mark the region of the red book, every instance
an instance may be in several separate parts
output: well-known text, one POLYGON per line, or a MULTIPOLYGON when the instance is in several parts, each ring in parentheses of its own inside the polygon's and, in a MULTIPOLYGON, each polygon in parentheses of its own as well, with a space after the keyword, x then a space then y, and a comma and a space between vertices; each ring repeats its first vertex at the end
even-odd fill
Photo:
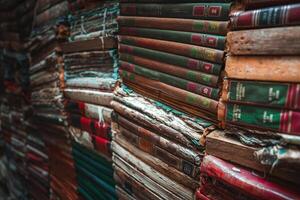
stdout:
MULTIPOLYGON (((274 182, 272 182, 261 177, 253 174, 253 172, 227 162, 213 156, 208 155, 203 158, 200 171, 202 175, 202 184, 200 185, 205 185, 207 180, 211 180, 212 179, 223 184, 223 185, 228 186, 239 192, 250 199, 269 200, 296 199, 300 199, 300 192, 291 188, 287 185, 280 185, 274 182), (204 177, 210 177, 206 179, 204 177)), ((225 194, 224 197, 227 194, 223 191, 224 187, 216 187, 220 192, 221 194, 225 194)))

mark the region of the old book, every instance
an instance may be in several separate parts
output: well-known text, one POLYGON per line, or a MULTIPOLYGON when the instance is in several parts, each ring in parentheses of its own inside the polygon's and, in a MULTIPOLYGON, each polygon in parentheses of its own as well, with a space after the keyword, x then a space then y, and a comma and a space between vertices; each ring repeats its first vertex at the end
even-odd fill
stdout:
MULTIPOLYGON (((266 173, 270 171, 269 167, 262 165, 256 160, 254 156, 254 152, 260 148, 258 148, 247 146, 243 144, 235 138, 228 136, 222 130, 217 130, 210 133, 206 138, 206 153, 213 156, 235 163, 251 169, 266 173), (238 154, 233 152, 239 152, 238 154)), ((271 174, 267 174, 270 176, 274 176, 286 181, 295 183, 299 184, 299 179, 295 178, 299 176, 297 172, 284 167, 280 167, 278 166, 273 169, 271 174)))
POLYGON ((285 56, 254 56, 256 57, 250 56, 228 56, 226 60, 225 76, 231 79, 249 80, 262 81, 269 81, 291 83, 300 83, 300 57, 296 56, 287 57, 285 56))
POLYGON ((120 14, 123 15, 147 16, 160 17, 178 17, 178 13, 183 18, 208 19, 211 20, 228 20, 231 4, 229 3, 198 3, 190 4, 192 3, 186 4, 127 4, 125 3, 120 5, 120 14))
POLYGON ((79 115, 73 114, 72 113, 69 117, 70 123, 74 126, 80 129, 88 132, 93 135, 101 137, 108 140, 111 140, 111 135, 110 124, 109 124, 102 122, 89 118, 83 117, 79 115))
POLYGON ((65 103, 65 108, 67 112, 72 113, 80 114, 85 117, 94 119, 99 120, 102 118, 103 121, 109 124, 111 123, 111 117, 112 109, 106 107, 87 103, 78 101, 70 101, 70 100, 65 103))
POLYGON ((289 27, 269 28, 263 29, 247 30, 230 32, 227 34, 227 38, 228 50, 230 54, 235 55, 300 55, 300 35, 298 34, 300 30, 300 26, 296 26, 294 27, 289 27))
POLYGON ((82 88, 89 89, 87 88, 93 89, 97 89, 101 91, 108 91, 106 92, 113 91, 113 90, 116 84, 116 80, 112 78, 107 78, 89 77, 79 77, 75 78, 67 79, 65 83, 66 87, 75 88, 82 88))
POLYGON ((209 61, 217 63, 222 64, 223 62, 224 51, 203 47, 193 45, 185 44, 174 42, 160 40, 130 36, 119 36, 120 43, 123 44, 131 45, 149 49, 161 51, 189 57, 197 59, 209 61))
POLYGON ((111 173, 107 174, 106 175, 103 166, 99 165, 98 163, 93 160, 89 158, 83 159, 78 157, 74 157, 75 165, 78 166, 79 166, 87 170, 92 173, 92 174, 100 179, 106 183, 112 186, 114 186, 115 183, 113 179, 112 178, 113 173, 112 172, 112 168, 110 169, 111 173))
POLYGON ((227 123, 228 124, 238 125, 255 129, 262 130, 269 130, 291 134, 298 135, 300 134, 300 124, 298 123, 300 119, 300 112, 291 110, 271 108, 248 105, 234 104, 229 103, 225 105, 219 104, 219 110, 218 112, 219 120, 225 122, 225 127, 227 123))
POLYGON ((171 138, 178 143, 182 145, 191 149, 197 149, 201 151, 202 148, 197 144, 199 141, 199 137, 204 129, 211 130, 212 123, 200 118, 185 114, 178 111, 166 105, 147 98, 141 95, 139 95, 133 92, 129 95, 125 95, 119 96, 123 90, 119 89, 115 91, 119 94, 116 96, 114 101, 112 102, 112 106, 116 112, 123 116, 132 121, 139 124, 144 127, 154 132, 160 132, 163 136, 167 138, 171 138), (174 121, 178 121, 178 123, 173 123, 174 121), (135 103, 139 101, 139 104, 135 103))
MULTIPOLYGON (((173 179, 177 182, 183 185, 188 188, 195 189, 200 186, 199 185, 199 176, 194 179, 193 179, 189 176, 185 174, 180 170, 176 169, 177 168, 171 165, 170 164, 169 166, 170 162, 166 162, 160 158, 155 155, 152 155, 146 151, 141 150, 141 149, 136 147, 135 144, 131 145, 131 139, 124 136, 120 133, 116 133, 116 139, 115 141, 121 146, 132 154, 136 156, 147 164, 152 167, 159 172, 173 179)), ((197 167, 198 169, 198 173, 199 171, 199 167, 197 167)))
MULTIPOLYGON (((226 184, 234 190, 239 191, 241 194, 231 192, 232 190, 227 191, 231 197, 233 194, 241 196, 249 197, 251 199, 282 199, 283 197, 287 199, 298 199, 300 196, 299 191, 296 190, 289 186, 284 184, 280 185, 253 174, 252 172, 248 170, 217 158, 213 156, 208 155, 204 157, 203 162, 201 166, 201 172, 209 179, 202 179, 206 181, 202 184, 204 185, 208 183, 208 185, 210 180, 214 179, 221 184, 226 184)), ((221 185, 215 189, 223 190, 224 194, 226 194, 227 187, 220 187, 221 185)))
POLYGON ((99 105, 110 107, 110 102, 112 101, 113 97, 113 93, 109 92, 103 92, 95 90, 77 89, 65 89, 64 92, 65 96, 70 99, 89 103, 99 105))
POLYGON ((122 167, 126 171, 136 178, 140 175, 142 180, 140 182, 148 182, 147 184, 148 188, 163 198, 182 199, 189 199, 193 198, 193 191, 177 183, 173 180, 157 171, 135 156, 119 145, 115 142, 112 142, 112 148, 114 153, 113 158, 114 163, 118 166, 122 167))
POLYGON ((80 41, 76 41, 72 42, 64 43, 61 45, 62 51, 65 53, 72 53, 82 51, 88 51, 107 50, 112 49, 117 47, 117 42, 116 38, 112 37, 106 37, 103 39, 93 39, 80 41))
POLYGON ((300 23, 300 4, 293 4, 289 5, 275 7, 271 7, 263 9, 248 11, 243 12, 239 12, 232 17, 232 21, 231 25, 234 30, 245 29, 261 28, 268 27, 289 26, 294 25, 299 25, 300 23))
POLYGON ((145 58, 124 53, 120 53, 120 60, 150 69, 157 71, 158 71, 172 75, 188 80, 199 83, 203 83, 203 84, 215 87, 217 87, 219 78, 220 77, 196 71, 183 68, 184 67, 179 67, 175 65, 172 65, 148 59, 145 58))
MULTIPOLYGON (((217 123, 217 117, 216 112, 215 114, 213 110, 207 110, 199 107, 199 105, 195 107, 190 103, 184 102, 185 100, 182 101, 182 98, 186 98, 184 96, 179 98, 180 94, 179 96, 175 95, 171 95, 165 91, 161 90, 163 89, 159 89, 153 88, 148 86, 148 84, 146 85, 137 84, 131 81, 127 80, 123 79, 125 85, 131 88, 136 92, 144 96, 163 103, 174 108, 181 112, 188 113, 186 114, 191 114, 200 118, 207 120, 211 122, 217 123)), ((156 81, 152 82, 161 86, 158 87, 162 87, 161 84, 164 84, 160 82, 155 83, 155 82, 156 81)), ((180 89, 170 86, 170 89, 180 89)), ((168 87, 169 86, 165 84, 163 87, 168 87)), ((147 82, 151 80, 149 80, 145 79, 147 82)), ((181 90, 185 92, 184 93, 188 91, 181 90)), ((199 97, 201 95, 195 95, 199 97)), ((198 103, 193 103, 196 104, 198 103)))
POLYGON ((186 32, 178 31, 166 30, 147 28, 124 27, 120 27, 119 34, 124 35, 136 36, 140 37, 151 38, 155 39, 171 41, 183 43, 196 45, 224 50, 225 46, 225 37, 216 35, 198 33, 186 32))
MULTIPOLYGON (((138 181, 133 177, 128 174, 129 173, 125 171, 121 168, 117 166, 115 168, 114 178, 119 186, 120 186, 126 195, 126 198, 123 200, 134 199, 148 200, 150 199, 152 200, 159 199, 159 196, 158 196, 150 190, 146 188, 148 187, 147 186, 138 181)), ((120 196, 119 196, 120 200, 121 199, 120 196)))
POLYGON ((155 50, 128 45, 123 44, 119 44, 119 52, 124 54, 128 54, 145 58, 152 60, 153 60, 172 65, 179 66, 189 69, 206 73, 211 74, 219 75, 221 71, 222 67, 222 65, 191 58, 178 55, 155 50))
MULTIPOLYGON (((136 200, 136 198, 129 194, 128 193, 130 192, 125 191, 125 188, 124 190, 120 187, 117 185, 116 186, 116 193, 118 197, 118 199, 123 200, 136 200)), ((119 180, 121 178, 116 177, 118 176, 116 174, 114 177, 115 180, 119 180)), ((134 184, 135 185, 131 187, 133 188, 136 185, 138 184, 134 184)), ((129 180, 129 179, 130 178, 126 179, 129 180)), ((120 185, 122 184, 120 183, 119 183, 120 185)), ((128 183, 127 181, 126 183, 128 183)), ((139 191, 141 191, 140 189, 139 191)))
MULTIPOLYGON (((185 90, 171 86, 168 85, 154 80, 148 79, 126 71, 120 70, 120 74, 121 76, 124 80, 126 84, 134 83, 130 85, 128 86, 132 87, 133 85, 139 86, 145 89, 144 93, 148 87, 148 90, 157 100, 162 99, 164 93, 167 97, 168 97, 184 103, 190 105, 192 105, 204 110, 208 111, 212 113, 216 113, 217 104, 219 104, 215 100, 189 92, 185 90)), ((141 92, 138 87, 137 89, 139 93, 141 92)))
POLYGON ((156 145, 172 154, 173 154, 178 157, 180 157, 196 165, 200 165, 201 157, 204 155, 198 151, 189 149, 180 145, 173 141, 171 141, 173 137, 171 135, 168 139, 165 134, 157 133, 156 133, 137 124, 133 123, 128 119, 120 115, 115 116, 118 126, 119 126, 118 130, 120 133, 124 133, 125 137, 126 135, 130 129, 130 133, 134 134, 141 138, 150 142, 154 145, 156 145))
POLYGON ((203 33, 221 35, 225 36, 228 30, 228 22, 226 21, 199 20, 190 19, 172 18, 165 18, 147 17, 125 16, 118 16, 118 22, 121 27, 134 27, 147 28, 160 29, 180 31, 203 33))
POLYGON ((136 65, 122 61, 120 61, 120 69, 129 72, 134 73, 138 75, 143 76, 147 78, 159 81, 182 89, 191 92, 217 100, 218 98, 219 89, 210 87, 190 81, 183 79, 164 73, 159 72, 152 70, 136 65))
POLYGON ((175 155, 163 149, 147 140, 144 139, 132 133, 126 129, 122 127, 120 127, 116 137, 117 138, 118 137, 130 142, 130 144, 134 145, 136 147, 140 150, 149 154, 170 166, 171 166, 176 169, 180 172, 185 174, 190 177, 196 180, 199 178, 199 166, 193 164, 183 159, 179 158, 175 155))
POLYGON ((269 107, 274 107, 291 109, 295 109, 300 110, 300 96, 299 98, 300 92, 300 84, 286 83, 262 82, 253 81, 233 80, 228 80, 224 80, 223 87, 222 96, 222 100, 226 102, 240 103, 244 104, 259 105, 269 107))

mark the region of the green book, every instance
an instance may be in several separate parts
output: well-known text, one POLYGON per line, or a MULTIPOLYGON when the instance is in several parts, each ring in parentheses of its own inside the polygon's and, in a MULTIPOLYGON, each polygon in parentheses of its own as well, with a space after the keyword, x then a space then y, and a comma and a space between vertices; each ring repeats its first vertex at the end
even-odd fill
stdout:
POLYGON ((121 61, 120 62, 120 68, 127 71, 132 72, 150 79, 157 80, 164 83, 195 93, 204 96, 217 100, 219 97, 219 89, 210 87, 193 82, 180 78, 164 73, 159 72, 155 71, 136 65, 127 62, 121 61))
POLYGON ((225 88, 223 90, 223 95, 222 99, 226 101, 240 103, 260 105, 265 106, 269 106, 283 108, 296 109, 300 109, 300 84, 290 83, 264 82, 248 81, 230 80, 226 80, 224 83, 225 88))
POLYGON ((230 103, 226 105, 225 114, 225 121, 226 123, 238 125, 242 127, 258 129, 263 130, 271 130, 291 134, 295 134, 300 135, 300 111, 294 111, 274 108, 262 107, 249 105, 245 105, 233 104, 230 103))
POLYGON ((164 30, 157 29, 143 28, 125 27, 121 27, 119 31, 119 34, 124 35, 129 35, 143 37, 158 39, 163 40, 167 40, 177 42, 197 45, 207 47, 223 50, 224 50, 225 46, 225 37, 216 35, 206 34, 187 32, 180 31, 164 30))
POLYGON ((200 71, 205 73, 219 75, 222 69, 222 65, 205 61, 178 55, 160 51, 145 48, 129 45, 124 44, 120 44, 120 45, 119 49, 120 53, 124 53, 138 56, 170 64, 183 67, 186 68, 197 71, 200 71))
POLYGON ((216 20, 228 20, 230 11, 231 3, 184 3, 162 4, 146 4, 124 3, 120 5, 121 15, 147 16, 160 17, 171 17, 178 18, 176 17, 185 18, 203 19, 216 20))

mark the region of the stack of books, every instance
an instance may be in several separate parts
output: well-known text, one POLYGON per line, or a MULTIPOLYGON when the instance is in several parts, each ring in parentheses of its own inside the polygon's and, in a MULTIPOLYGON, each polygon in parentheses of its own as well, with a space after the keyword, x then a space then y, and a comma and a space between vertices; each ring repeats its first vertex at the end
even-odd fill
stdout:
POLYGON ((0 49, 9 49, 16 52, 24 51, 24 43, 30 34, 32 27, 32 23, 34 15, 34 9, 36 4, 36 0, 20 1, 22 0, 1 0, 0 5, 0 27, 1 31, 0 36, 0 49))
POLYGON ((34 125, 35 123, 30 119, 26 121, 27 142, 26 147, 27 174, 28 188, 28 192, 31 198, 35 200, 46 200, 50 199, 50 186, 49 167, 49 163, 48 150, 45 143, 43 136, 40 132, 38 128, 34 125))
POLYGON ((83 199, 116 199, 115 186, 113 178, 111 143, 111 116, 112 110, 110 104, 113 98, 113 91, 117 83, 118 73, 118 64, 117 41, 116 33, 118 29, 117 21, 116 20, 119 13, 118 3, 112 1, 86 2, 82 2, 82 7, 74 7, 75 2, 69 1, 69 6, 73 12, 68 16, 68 20, 70 31, 67 40, 62 46, 64 61, 64 77, 65 85, 64 94, 67 99, 66 106, 66 110, 68 114, 69 128, 70 134, 73 140, 73 154, 77 171, 78 191, 83 199))
POLYGON ((148 97, 161 101, 182 111, 217 122, 217 108, 220 92, 219 85, 224 59, 225 42, 229 19, 230 14, 234 8, 233 4, 222 0, 217 3, 211 3, 211 1, 201 1, 201 3, 195 3, 195 1, 180 1, 158 0, 153 3, 153 1, 124 0, 120 5, 121 16, 119 17, 120 33, 119 39, 120 43, 119 47, 120 55, 120 73, 124 83, 136 91, 148 97))
POLYGON ((65 100, 63 95, 64 81, 64 66, 62 52, 60 44, 69 32, 66 20, 62 18, 68 11, 68 1, 46 1, 40 0, 37 2, 36 17, 34 23, 34 28, 31 35, 31 39, 28 45, 31 55, 30 79, 31 81, 31 100, 34 112, 33 119, 38 130, 44 137, 48 150, 50 178, 51 182, 51 199, 62 199, 75 200, 79 198, 77 192, 76 173, 72 156, 72 148, 68 130, 68 125, 67 116, 65 110, 65 100))
POLYGON ((24 100, 22 96, 11 94, 1 94, 1 105, 0 109, 1 127, 1 134, 3 135, 5 143, 5 151, 6 169, 3 175, 7 177, 6 187, 9 192, 9 198, 16 199, 28 198, 28 191, 26 178, 27 176, 27 162, 26 153, 27 135, 25 123, 29 110, 28 104, 24 100))
POLYGON ((202 144, 201 136, 210 132, 214 127, 211 122, 185 114, 164 104, 140 95, 134 92, 125 86, 123 86, 115 90, 115 97, 112 105, 114 110, 112 127, 113 133, 113 140, 112 144, 114 168, 115 171, 114 176, 117 184, 116 189, 119 199, 193 199, 194 193, 199 186, 200 166, 204 151, 202 144))
POLYGON ((300 154, 299 141, 300 137, 299 114, 300 75, 299 44, 300 4, 295 1, 264 0, 257 3, 253 0, 246 0, 241 3, 245 10, 235 13, 231 19, 231 31, 227 35, 227 47, 228 55, 226 61, 222 94, 218 110, 218 116, 221 126, 226 131, 215 131, 206 137, 206 156, 201 167, 201 186, 197 194, 199 199, 298 199, 300 194, 298 188, 300 183, 298 178, 300 166, 298 162, 300 154), (232 197, 232 191, 236 191, 232 197))

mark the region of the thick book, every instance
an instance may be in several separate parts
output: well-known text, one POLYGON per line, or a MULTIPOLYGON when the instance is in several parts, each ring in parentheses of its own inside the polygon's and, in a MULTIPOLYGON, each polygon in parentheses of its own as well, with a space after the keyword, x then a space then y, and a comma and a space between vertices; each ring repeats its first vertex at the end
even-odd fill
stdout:
POLYGON ((220 183, 219 188, 215 187, 221 194, 227 196, 227 195, 232 196, 232 194, 247 197, 250 199, 261 199, 265 200, 272 199, 300 199, 300 193, 293 187, 291 187, 287 184, 279 184, 266 179, 255 174, 252 171, 230 163, 213 156, 208 155, 204 157, 201 167, 202 176, 209 177, 203 180, 201 188, 207 186, 207 184, 213 186, 214 180, 215 180, 216 184, 220 183), (228 185, 229 188, 225 187, 222 187, 222 183, 228 185), (234 193, 231 191, 237 191, 234 193), (232 188, 232 190, 229 189, 232 188))
MULTIPOLYGON (((188 170, 191 171, 189 167, 191 166, 186 167, 188 168, 186 169, 182 169, 180 166, 180 162, 185 160, 177 159, 176 163, 179 160, 179 165, 174 167, 174 162, 175 160, 171 158, 169 161, 167 158, 169 157, 166 155, 154 155, 157 154, 156 150, 154 149, 155 147, 151 150, 149 149, 145 151, 143 148, 139 148, 138 144, 136 143, 134 138, 134 140, 132 144, 130 136, 128 139, 124 134, 118 133, 117 132, 115 141, 121 146, 137 157, 156 170, 169 177, 171 177, 177 182, 183 185, 188 188, 195 189, 199 186, 198 177, 194 179, 187 175, 182 172, 184 170, 188 170), (161 157, 164 157, 165 159, 161 159, 161 157), (149 150, 151 151, 150 153, 149 150)), ((193 166, 193 168, 198 174, 199 176, 199 166, 193 166)), ((142 143, 142 139, 140 137, 140 143, 145 149, 145 145, 148 143, 142 143)))
MULTIPOLYGON (((241 165, 250 169, 253 169, 263 173, 270 172, 271 166, 261 164, 257 159, 254 152, 259 151, 260 147, 255 147, 244 144, 238 139, 227 133, 229 132, 227 130, 225 134, 225 132, 220 130, 215 130, 209 134, 206 138, 206 153, 213 156, 241 165), (238 154, 233 152, 239 152, 238 154)), ((298 184, 300 183, 300 180, 296 178, 300 175, 299 171, 292 167, 288 167, 284 164, 286 163, 282 163, 277 165, 272 169, 272 173, 268 174, 269 176, 279 178, 288 182, 292 182, 298 184)), ((230 132, 237 131, 235 130, 230 130, 230 132)), ((288 147, 282 151, 287 150, 288 152, 288 147)), ((260 137, 254 137, 255 140, 260 137)), ((270 137, 269 135, 265 137, 270 137)))
POLYGON ((64 95, 68 98, 77 101, 79 101, 93 104, 110 107, 110 102, 112 101, 113 97, 113 93, 109 92, 103 92, 95 90, 77 89, 70 89, 68 88, 64 90, 64 95))
POLYGON ((158 51, 140 47, 122 44, 120 44, 119 47, 119 51, 122 56, 122 53, 133 55, 165 63, 177 66, 180 66, 189 69, 206 73, 211 74, 219 75, 222 69, 222 65, 214 63, 204 61, 183 56, 173 54, 164 52, 162 51, 158 51))
POLYGON ((231 19, 231 25, 232 29, 236 30, 243 29, 251 29, 256 28, 273 27, 286 26, 299 25, 300 23, 300 4, 290 4, 292 5, 287 5, 275 7, 271 7, 267 8, 236 13, 231 19))
POLYGON ((269 107, 273 107, 293 109, 300 110, 300 84, 292 83, 286 83, 264 82, 251 81, 235 80, 224 80, 223 87, 222 96, 222 100, 226 102, 240 103, 244 104, 255 105, 259 105, 269 107))
POLYGON ((218 102, 212 99, 207 98, 203 96, 180 89, 154 80, 148 79, 130 72, 122 70, 120 70, 120 74, 123 79, 125 84, 132 88, 137 92, 141 94, 159 101, 163 102, 176 108, 182 111, 193 114, 200 117, 211 120, 216 118, 217 108, 218 102))
POLYGON ((164 40, 177 42, 196 45, 212 48, 223 50, 224 50, 225 46, 225 37, 216 35, 197 33, 187 32, 168 30, 164 30, 148 28, 123 27, 120 27, 119 34, 122 35, 127 35, 134 36, 164 40))
POLYGON ((132 36, 119 36, 119 40, 121 44, 131 45, 149 49, 161 51, 165 52, 193 58, 197 59, 204 60, 221 64, 223 63, 224 55, 224 51, 219 50, 205 47, 195 46, 197 45, 184 44, 176 42, 167 41, 154 39, 144 38, 132 36))
POLYGON ((191 19, 171 18, 144 17, 132 16, 118 16, 118 23, 120 27, 135 27, 146 28, 161 29, 179 31, 202 33, 221 35, 225 36, 228 31, 228 26, 229 22, 227 21, 200 20, 191 19))
POLYGON ((120 69, 125 70, 129 72, 134 73, 138 75, 143 76, 147 78, 160 81, 166 84, 168 84, 196 94, 199 94, 203 96, 217 100, 219 97, 219 89, 210 87, 203 85, 190 81, 183 79, 164 73, 159 72, 145 68, 141 66, 135 65, 127 62, 121 61, 120 62, 120 69))
POLYGON ((291 110, 283 109, 272 108, 249 105, 236 104, 232 103, 222 104, 220 103, 218 107, 219 110, 218 113, 219 120, 223 122, 225 127, 228 126, 225 124, 232 125, 238 125, 242 127, 255 129, 258 130, 267 130, 280 132, 295 135, 300 135, 300 126, 299 122, 300 118, 300 112, 291 110))
POLYGON ((291 56, 300 54, 300 26, 296 26, 292 27, 282 27, 270 28, 247 30, 235 31, 227 33, 227 42, 229 54, 238 55, 264 55, 268 56, 273 55, 287 55, 291 56))
MULTIPOLYGON (((192 115, 188 115, 172 108, 162 103, 147 98, 137 93, 131 92, 131 95, 127 96, 116 96, 115 100, 111 104, 115 111, 118 115, 112 117, 125 116, 130 121, 156 133, 160 133, 164 137, 172 139, 174 142, 190 149, 197 149, 200 151, 204 150, 198 145, 200 136, 204 129, 211 130, 212 123, 200 118, 196 117, 192 115), (173 121, 177 121, 179 123, 174 124, 173 121), (137 99, 140 104, 137 104, 137 99), (194 141, 198 141, 195 144, 194 141), (186 121, 188 118, 188 122, 186 121)), ((119 89, 115 92, 122 92, 124 89, 119 89)))
POLYGON ((102 106, 96 105, 78 101, 74 101, 70 100, 65 102, 65 110, 70 113, 80 114, 85 117, 94 119, 98 120, 102 119, 105 122, 109 124, 111 123, 111 117, 112 109, 102 106))
POLYGON ((124 3, 120 5, 120 15, 150 16, 155 17, 166 17, 175 18, 179 16, 182 18, 207 19, 212 20, 228 20, 231 6, 231 3, 197 3, 175 4, 136 4, 124 3))
POLYGON ((147 140, 144 139, 140 137, 121 127, 119 135, 115 137, 120 138, 115 140, 120 143, 122 142, 120 141, 127 141, 129 142, 124 143, 124 147, 128 149, 130 149, 130 147, 126 147, 128 143, 129 144, 130 144, 134 146, 139 150, 149 154, 170 166, 176 169, 180 172, 185 174, 190 177, 196 180, 199 178, 199 166, 197 166, 183 159, 176 157, 175 155, 168 152, 147 140))
POLYGON ((129 152, 114 141, 112 143, 112 148, 114 153, 113 158, 114 164, 122 168, 127 172, 133 177, 143 182, 147 186, 151 186, 150 189, 159 195, 163 199, 193 199, 193 191, 190 189, 183 186, 175 181, 170 177, 167 176, 156 170, 155 170, 146 163, 134 155, 129 152), (139 178, 137 177, 142 176, 139 178))
POLYGON ((116 192, 119 198, 119 199, 134 200, 141 199, 139 200, 158 199, 160 198, 154 193, 150 190, 146 188, 148 187, 142 183, 142 181, 137 180, 133 177, 130 176, 130 174, 121 168, 117 166, 115 167, 114 180, 115 178, 117 184, 116 187, 116 192))
POLYGON ((137 56, 133 56, 129 54, 125 54, 121 53, 120 56, 120 60, 130 63, 134 64, 150 69, 179 77, 184 79, 214 87, 218 86, 219 77, 214 75, 204 73, 192 70, 189 70, 184 68, 171 65, 165 63, 159 62, 141 57, 137 56))
POLYGON ((227 77, 230 79, 249 80, 261 81, 266 82, 272 81, 273 82, 298 83, 300 82, 300 56, 288 56, 290 57, 284 56, 228 56, 226 60, 225 75, 227 77))
POLYGON ((171 137, 167 139, 166 137, 159 133, 157 133, 148 129, 147 129, 140 125, 132 122, 128 119, 120 115, 118 115, 116 121, 119 126, 119 129, 120 133, 124 132, 126 137, 126 132, 127 134, 130 129, 129 137, 133 138, 132 134, 134 134, 140 138, 141 138, 150 142, 154 145, 156 145, 174 155, 196 165, 200 165, 200 163, 202 155, 197 151, 196 151, 189 149, 171 141, 172 137, 171 137))

